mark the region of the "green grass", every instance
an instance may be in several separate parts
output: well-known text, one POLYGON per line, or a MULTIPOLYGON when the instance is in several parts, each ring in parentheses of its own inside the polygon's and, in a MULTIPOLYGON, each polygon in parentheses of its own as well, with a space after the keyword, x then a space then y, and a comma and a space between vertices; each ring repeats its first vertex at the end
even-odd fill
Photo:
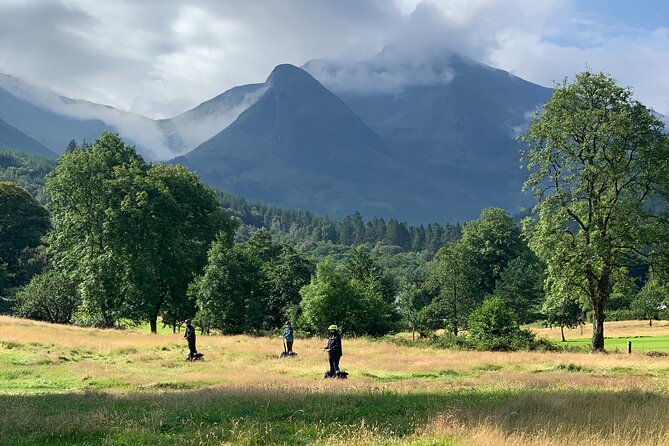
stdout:
MULTIPOLYGON (((383 391, 354 391, 322 392, 248 389, 244 390, 212 389, 195 391, 144 392, 116 395, 92 391, 79 394, 0 396, 0 416, 3 422, 0 432, 0 444, 25 445, 66 445, 70 444, 133 445, 177 444, 188 445, 264 445, 287 444, 294 445, 331 444, 337 439, 352 438, 351 444, 365 443, 365 438, 372 439, 374 444, 461 444, 457 436, 416 436, 416 431, 428 424, 435 414, 448 413, 453 424, 475 427, 482 420, 490 420, 504 435, 511 435, 519 429, 528 434, 539 434, 546 429, 555 429, 555 434, 577 430, 586 436, 596 431, 600 438, 616 434, 617 418, 596 413, 604 408, 608 413, 628 407, 644 407, 633 421, 661 407, 669 407, 669 396, 635 392, 579 391, 559 392, 542 390, 514 391, 469 390, 406 393, 383 391), (563 411, 568 404, 573 409, 563 411)), ((668 415, 658 413, 653 419, 659 423, 668 415)))
MULTIPOLYGON (((632 351, 660 351, 669 350, 669 336, 639 336, 637 337, 605 337, 605 347, 608 352, 619 350, 624 353, 627 349, 627 342, 632 341, 632 351)), ((556 345, 562 346, 577 347, 585 349, 590 349, 591 338, 583 338, 565 341, 567 342, 555 341, 556 345)))

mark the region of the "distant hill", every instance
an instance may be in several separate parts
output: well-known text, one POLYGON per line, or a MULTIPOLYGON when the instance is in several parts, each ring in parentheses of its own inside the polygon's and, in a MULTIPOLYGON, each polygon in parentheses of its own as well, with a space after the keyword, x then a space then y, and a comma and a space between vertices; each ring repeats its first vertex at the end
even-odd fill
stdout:
POLYGON ((57 154, 51 151, 37 141, 0 119, 0 148, 11 148, 26 153, 39 155, 52 158, 57 158, 57 154))

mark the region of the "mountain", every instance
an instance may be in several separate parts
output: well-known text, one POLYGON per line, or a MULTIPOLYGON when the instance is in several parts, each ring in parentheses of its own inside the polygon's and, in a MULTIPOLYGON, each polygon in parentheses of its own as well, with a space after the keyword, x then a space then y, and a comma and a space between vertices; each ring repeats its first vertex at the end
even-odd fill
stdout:
POLYGON ((340 100, 306 72, 292 65, 278 65, 263 84, 264 94, 224 130, 183 157, 175 160, 197 171, 204 181, 216 187, 259 200, 339 215, 347 212, 352 204, 373 214, 385 215, 396 210, 390 201, 379 199, 389 187, 388 183, 401 172, 401 167, 389 157, 383 139, 366 125, 340 100))
POLYGON ((390 63, 398 58, 391 48, 386 48, 382 53, 369 60, 350 65, 329 61, 310 61, 303 67, 335 92, 359 116, 373 129, 403 151, 410 146, 410 159, 421 158, 430 165, 480 169, 518 166, 517 151, 520 147, 513 139, 526 124, 530 113, 546 102, 552 96, 552 90, 523 80, 508 73, 479 63, 448 50, 396 67, 390 63), (361 90, 355 86, 370 83, 377 79, 374 88, 361 90), (383 81, 386 77, 394 80, 384 87, 383 81))
MULTIPOLYGON (((390 46, 372 58, 355 62, 313 60, 300 68, 290 65, 278 65, 264 83, 237 86, 175 117, 158 121, 98 104, 66 98, 29 85, 13 77, 0 74, 0 120, 48 149, 61 153, 71 139, 93 141, 104 129, 118 132, 150 161, 174 160, 197 170, 208 185, 256 200, 341 217, 357 210, 366 216, 395 217, 415 224, 430 221, 461 221, 476 217, 484 207, 501 207, 513 213, 532 203, 530 197, 520 192, 527 173, 520 169, 519 156, 520 144, 514 139, 528 123, 530 114, 550 98, 552 91, 447 50, 423 53, 390 46)), ((33 142, 22 149, 37 150, 33 142)))
POLYGON ((58 156, 37 141, 0 119, 0 148, 11 148, 26 153, 39 155, 51 158, 58 156))
POLYGON ((213 137, 224 129, 230 124, 245 110, 256 102, 264 91, 264 84, 250 84, 233 88, 201 104, 194 108, 172 118, 159 120, 158 122, 165 135, 167 142, 171 149, 177 153, 184 153, 198 146, 213 137))
POLYGON ((50 109, 38 99, 53 96, 43 94, 22 81, 7 75, 0 75, 0 119, 15 127, 56 153, 62 153, 72 138, 81 138, 80 143, 84 138, 90 141, 94 140, 103 130, 112 130, 101 121, 90 119, 78 119, 58 113, 50 109))
POLYGON ((136 114, 126 112, 107 106, 86 101, 67 98, 34 86, 19 79, 5 74, 0 74, 0 119, 29 136, 56 153, 63 153, 69 142, 74 139, 81 143, 85 140, 92 143, 104 130, 117 132, 122 135, 126 141, 137 145, 139 151, 149 159, 154 160, 168 159, 180 153, 171 151, 164 141, 163 133, 155 121, 136 114))
POLYGON ((528 122, 530 114, 550 98, 552 91, 454 53, 443 53, 408 63, 398 63, 396 57, 385 52, 375 58, 351 65, 330 61, 311 61, 301 69, 288 65, 277 66, 265 84, 252 86, 259 97, 231 124, 217 135, 177 160, 198 171, 206 183, 247 197, 290 207, 297 207, 340 217, 357 210, 368 216, 398 217, 413 222, 438 221, 460 221, 476 217, 484 207, 502 207, 513 213, 530 204, 530 197, 520 192, 527 173, 520 169, 519 155, 520 145, 514 138, 528 122))

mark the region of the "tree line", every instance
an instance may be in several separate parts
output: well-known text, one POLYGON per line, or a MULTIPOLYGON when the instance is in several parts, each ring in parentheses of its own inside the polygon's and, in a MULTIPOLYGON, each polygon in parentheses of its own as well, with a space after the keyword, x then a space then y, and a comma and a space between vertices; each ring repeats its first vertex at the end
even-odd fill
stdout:
POLYGON ((224 207, 241 222, 240 236, 247 238, 256 228, 264 228, 280 240, 294 244, 299 244, 323 242, 353 247, 363 244, 396 246, 400 252, 418 252, 425 251, 432 254, 460 237, 461 228, 460 224, 448 224, 432 223, 416 226, 391 218, 387 221, 379 216, 365 221, 358 211, 338 221, 327 216, 314 214, 308 211, 292 209, 256 202, 226 192, 218 191, 217 193, 224 207))

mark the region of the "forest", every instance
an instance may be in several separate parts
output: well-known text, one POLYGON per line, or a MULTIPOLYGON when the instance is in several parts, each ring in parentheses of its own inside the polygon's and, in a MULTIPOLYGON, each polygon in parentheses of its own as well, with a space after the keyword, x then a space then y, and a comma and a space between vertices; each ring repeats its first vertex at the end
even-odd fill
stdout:
POLYGON ((402 331, 452 347, 492 350, 534 349, 540 343, 524 326, 533 322, 568 328, 592 321, 592 351, 604 350, 604 320, 666 318, 668 264, 666 199, 669 193, 669 143, 661 121, 607 75, 583 72, 571 83, 564 82, 521 137, 528 147, 522 157, 529 174, 525 187, 534 193, 536 205, 522 220, 497 207, 483 209, 477 219, 461 223, 435 223, 413 226, 394 218, 364 217, 357 212, 338 221, 322 215, 255 202, 204 186, 196 174, 179 165, 147 163, 120 135, 106 132, 91 144, 72 145, 57 162, 4 149, 0 155, 0 312, 56 323, 108 328, 147 324, 154 333, 161 323, 176 330, 184 319, 191 317, 203 333, 269 333, 291 320, 300 333, 319 333, 334 322, 348 335, 381 336, 402 331))

